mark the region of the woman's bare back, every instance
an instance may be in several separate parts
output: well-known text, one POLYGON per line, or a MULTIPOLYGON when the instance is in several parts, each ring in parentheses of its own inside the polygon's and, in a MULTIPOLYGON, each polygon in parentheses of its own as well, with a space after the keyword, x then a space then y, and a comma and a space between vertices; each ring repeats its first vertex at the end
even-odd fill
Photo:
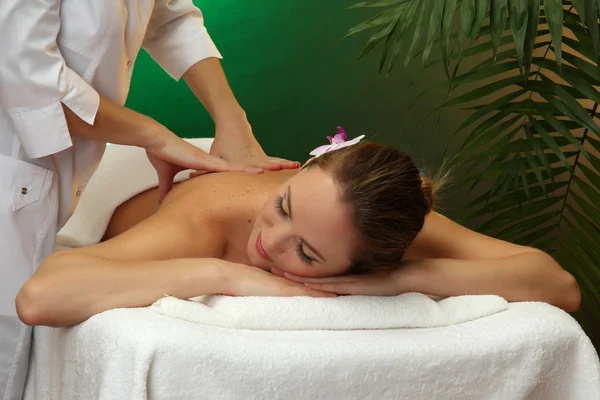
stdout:
POLYGON ((161 206, 180 207, 187 207, 190 213, 204 212, 224 207, 230 209, 232 217, 245 218, 244 214, 253 215, 251 209, 261 206, 274 189, 298 171, 278 171, 258 175, 254 174, 233 172, 208 174, 187 180, 176 184, 159 207, 158 200, 158 188, 149 189, 136 195, 119 206, 115 211, 112 216, 102 241, 108 240, 128 230, 157 212, 161 206))

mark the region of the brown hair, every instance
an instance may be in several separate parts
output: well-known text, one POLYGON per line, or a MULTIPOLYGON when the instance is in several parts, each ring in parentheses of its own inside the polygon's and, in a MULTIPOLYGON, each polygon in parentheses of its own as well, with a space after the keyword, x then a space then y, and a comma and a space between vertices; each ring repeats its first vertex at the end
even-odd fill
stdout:
POLYGON ((432 181, 422 176, 410 156, 400 150, 388 146, 363 141, 355 145, 326 153, 312 160, 306 167, 317 166, 331 173, 334 179, 340 186, 343 200, 351 207, 355 226, 359 235, 358 246, 353 257, 353 261, 348 273, 357 273, 395 267, 400 264, 405 250, 412 242, 423 227, 425 215, 430 212, 433 206, 434 187, 432 181))

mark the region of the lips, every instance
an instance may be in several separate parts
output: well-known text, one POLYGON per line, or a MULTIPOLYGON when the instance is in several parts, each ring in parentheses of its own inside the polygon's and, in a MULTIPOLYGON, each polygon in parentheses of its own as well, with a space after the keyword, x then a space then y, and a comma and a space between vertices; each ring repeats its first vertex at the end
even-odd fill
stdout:
POLYGON ((262 236, 260 232, 259 232, 256 239, 255 246, 256 250, 260 257, 267 261, 272 261, 271 259, 266 252, 262 245, 262 236))

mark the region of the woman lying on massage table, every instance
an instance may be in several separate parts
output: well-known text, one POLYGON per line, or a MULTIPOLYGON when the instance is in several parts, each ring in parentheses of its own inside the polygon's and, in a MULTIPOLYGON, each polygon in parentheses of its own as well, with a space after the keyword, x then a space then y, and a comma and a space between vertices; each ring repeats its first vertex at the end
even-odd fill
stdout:
POLYGON ((401 151, 378 144, 363 142, 325 153, 311 160, 300 170, 286 170, 259 175, 231 172, 202 175, 176 185, 158 207, 156 189, 141 193, 123 204, 115 211, 102 242, 92 246, 56 253, 45 260, 16 298, 19 317, 29 325, 69 326, 79 323, 95 314, 115 308, 148 306, 166 294, 180 298, 189 298, 204 294, 222 294, 240 296, 300 296, 333 297, 337 294, 394 295, 409 292, 418 292, 446 297, 467 294, 496 294, 510 301, 544 301, 571 312, 579 308, 580 301, 579 287, 573 277, 542 251, 505 242, 471 231, 432 211, 432 183, 422 176, 410 157, 401 151))

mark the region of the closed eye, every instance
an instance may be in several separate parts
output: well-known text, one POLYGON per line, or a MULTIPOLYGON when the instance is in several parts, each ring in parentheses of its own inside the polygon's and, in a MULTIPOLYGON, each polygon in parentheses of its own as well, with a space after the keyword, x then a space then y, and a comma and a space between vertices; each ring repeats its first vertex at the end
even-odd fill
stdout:
MULTIPOLYGON (((303 244, 302 240, 298 240, 298 243, 296 248, 296 252, 301 261, 307 264, 311 264, 314 260, 305 253, 303 249, 303 244)), ((275 206, 277 214, 283 217, 287 217, 288 213, 284 210, 283 203, 284 197, 278 194, 275 199, 275 206)))
POLYGON ((288 216, 283 207, 283 196, 279 195, 277 195, 275 199, 275 207, 278 214, 279 215, 283 217, 284 217, 288 216))

